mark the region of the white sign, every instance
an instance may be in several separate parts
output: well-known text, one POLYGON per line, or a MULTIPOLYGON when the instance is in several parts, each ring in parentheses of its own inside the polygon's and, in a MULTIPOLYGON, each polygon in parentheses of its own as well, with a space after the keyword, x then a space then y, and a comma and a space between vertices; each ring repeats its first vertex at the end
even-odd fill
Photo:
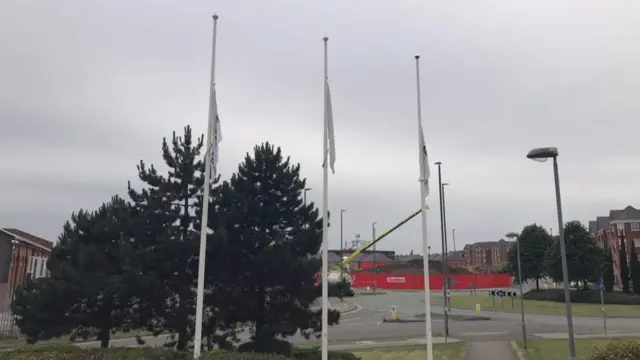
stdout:
POLYGON ((406 281, 405 277, 387 277, 387 282, 390 283, 405 283, 406 281))

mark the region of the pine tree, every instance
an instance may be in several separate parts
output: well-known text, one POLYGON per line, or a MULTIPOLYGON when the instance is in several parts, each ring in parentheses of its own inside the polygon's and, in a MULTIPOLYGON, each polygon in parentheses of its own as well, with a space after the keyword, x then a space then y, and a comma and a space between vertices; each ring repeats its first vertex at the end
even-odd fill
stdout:
POLYGON ((603 275, 603 279, 602 279, 605 292, 613 292, 614 285, 615 281, 615 278, 612 258, 612 254, 611 250, 606 246, 604 250, 603 275))
POLYGON ((141 277, 148 288, 156 286, 153 294, 148 296, 145 303, 141 304, 141 310, 145 315, 139 320, 157 332, 163 329, 177 334, 176 348, 183 351, 193 336, 193 316, 195 312, 195 289, 197 285, 199 242, 199 233, 193 229, 198 220, 197 215, 204 182, 204 162, 199 158, 203 148, 203 138, 194 139, 191 128, 187 126, 182 137, 174 133, 170 145, 165 137, 162 144, 162 156, 168 171, 166 175, 161 175, 153 165, 148 168, 142 160, 138 166, 139 178, 147 186, 140 191, 134 190, 129 183, 129 194, 135 205, 135 211, 139 219, 136 228, 137 263, 140 267, 141 277), (153 319, 154 315, 162 320, 153 319))
POLYGON ((620 257, 619 255, 620 263, 620 275, 623 291, 625 293, 630 293, 630 272, 628 264, 626 246, 625 236, 622 231, 620 234, 620 257))
POLYGON ((630 249, 630 275, 634 293, 640 295, 640 262, 638 258, 638 255, 633 245, 630 249))
MULTIPOLYGON (((234 258, 226 260, 238 262, 232 267, 237 273, 231 275, 238 290, 235 301, 240 319, 253 324, 255 331, 251 348, 258 351, 283 351, 273 348, 273 340, 280 336, 294 335, 299 328, 307 336, 319 334, 320 322, 320 311, 311 311, 311 305, 321 294, 314 277, 320 270, 320 261, 312 256, 319 252, 322 239, 322 221, 313 203, 303 204, 302 195, 307 182, 300 175, 300 164, 292 165, 289 158, 284 158, 281 149, 267 143, 254 147, 253 156, 247 155, 228 184, 222 186, 220 204, 227 204, 217 213, 226 213, 226 207, 232 206, 230 213, 238 213, 236 209, 243 208, 242 222, 226 228, 227 249, 234 258)), ((339 312, 330 311, 330 324, 336 323, 339 319, 339 312)))
POLYGON ((67 333, 83 339, 96 336, 104 349, 108 346, 111 332, 118 330, 129 330, 132 310, 132 301, 135 291, 125 279, 131 254, 129 245, 130 208, 124 200, 116 196, 108 203, 104 204, 95 212, 81 210, 73 214, 70 221, 65 224, 58 242, 53 249, 47 264, 51 273, 50 279, 37 281, 27 284, 17 298, 14 308, 17 316, 21 319, 18 323, 22 331, 26 333, 32 342, 67 333), (40 331, 35 331, 32 327, 39 327, 40 331), (37 320, 36 324, 28 323, 37 320))

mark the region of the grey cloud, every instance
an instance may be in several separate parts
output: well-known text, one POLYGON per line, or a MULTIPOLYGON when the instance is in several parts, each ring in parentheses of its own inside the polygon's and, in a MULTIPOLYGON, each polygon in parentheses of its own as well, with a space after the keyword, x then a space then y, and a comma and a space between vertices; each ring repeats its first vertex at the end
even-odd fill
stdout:
MULTIPOLYGON (((53 238, 69 212, 80 206, 96 206, 135 176, 135 164, 142 159, 159 165, 160 140, 190 123, 198 135, 205 132, 209 78, 212 12, 220 13, 216 82, 224 136, 220 172, 227 177, 255 143, 268 140, 279 144, 307 169, 310 183, 320 197, 319 171, 322 110, 322 36, 330 36, 330 74, 338 152, 337 174, 330 179, 331 209, 349 208, 348 232, 368 233, 372 220, 384 227, 411 212, 418 202, 414 54, 422 54, 424 127, 431 161, 443 160, 445 179, 450 182, 450 228, 456 228, 460 243, 493 239, 534 221, 556 229, 551 165, 530 163, 523 157, 531 147, 552 145, 560 147, 560 167, 566 218, 586 221, 611 209, 640 201, 633 184, 638 177, 637 143, 640 83, 637 13, 640 5, 632 1, 542 1, 526 4, 511 1, 439 3, 435 2, 342 1, 304 2, 289 0, 219 2, 192 1, 187 4, 165 0, 90 2, 75 0, 36 2, 12 0, 0 2, 0 167, 4 169, 0 184, 2 199, 11 195, 12 212, 2 205, 4 226, 20 228, 53 238), (38 193, 39 206, 25 200, 38 193)), ((417 220, 390 237, 386 246, 403 251, 419 251, 420 228, 417 220)), ((430 214, 429 238, 440 241, 436 210, 430 214)), ((432 178, 432 203, 437 204, 436 179, 432 178)), ((338 228, 331 228, 331 242, 337 245, 338 228)))

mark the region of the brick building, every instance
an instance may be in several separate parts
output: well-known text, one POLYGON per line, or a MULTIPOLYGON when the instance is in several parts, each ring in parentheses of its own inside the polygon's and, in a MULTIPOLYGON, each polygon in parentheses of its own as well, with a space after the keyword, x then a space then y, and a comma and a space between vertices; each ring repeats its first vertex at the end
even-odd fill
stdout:
POLYGON ((463 250, 465 262, 467 269, 478 271, 485 271, 494 270, 498 268, 508 260, 508 253, 513 243, 502 239, 498 241, 484 242, 479 242, 472 244, 465 245, 463 250))
POLYGON ((600 246, 607 246, 612 252, 612 259, 616 281, 620 284, 620 254, 621 234, 624 234, 625 242, 625 247, 628 255, 632 246, 635 247, 636 252, 640 254, 640 211, 631 206, 628 206, 621 210, 610 210, 609 216, 599 216, 593 221, 589 221, 589 230, 592 234, 596 243, 600 246))
POLYGON ((14 287, 23 283, 28 277, 35 278, 44 277, 48 276, 48 271, 46 266, 46 262, 53 246, 52 242, 20 230, 12 228, 4 228, 0 230, 0 308, 7 306, 10 302, 12 291, 14 287))

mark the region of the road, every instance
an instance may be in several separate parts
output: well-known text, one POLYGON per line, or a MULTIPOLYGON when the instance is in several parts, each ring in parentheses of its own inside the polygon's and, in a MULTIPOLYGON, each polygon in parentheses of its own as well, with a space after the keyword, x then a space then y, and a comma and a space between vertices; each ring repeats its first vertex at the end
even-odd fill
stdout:
MULTIPOLYGON (((424 294, 419 292, 391 292, 386 294, 376 295, 362 295, 346 300, 357 305, 357 309, 345 303, 332 302, 332 307, 341 310, 354 310, 342 315, 340 324, 329 329, 330 347, 334 349, 375 346, 402 345, 424 342, 425 328, 424 322, 401 323, 385 323, 382 319, 391 317, 391 305, 397 305, 400 319, 415 319, 417 314, 424 314, 424 294)), ((466 321, 459 318, 474 316, 475 311, 452 309, 451 313, 459 320, 449 320, 449 334, 451 338, 472 342, 493 341, 508 341, 521 339, 520 313, 485 312, 481 315, 490 317, 490 320, 466 321)), ((566 337, 567 331, 566 319, 562 316, 540 315, 525 315, 528 338, 559 338, 566 337)), ((606 321, 610 335, 618 335, 639 336, 638 319, 610 318, 606 321)), ((574 327, 577 337, 603 334, 602 319, 591 317, 574 317, 574 327)), ((443 307, 432 306, 432 312, 435 313, 432 325, 434 336, 444 333, 443 307)), ((319 345, 319 339, 307 340, 298 335, 288 339, 297 344, 319 345)), ((135 339, 120 339, 111 341, 112 346, 137 346, 135 339)), ((161 336, 157 338, 147 338, 147 346, 161 346, 166 337, 161 336)), ((100 346, 96 341, 81 346, 100 346)), ((250 334, 246 331, 240 338, 248 339, 250 334)), ((437 342, 444 340, 438 337, 437 342)))

